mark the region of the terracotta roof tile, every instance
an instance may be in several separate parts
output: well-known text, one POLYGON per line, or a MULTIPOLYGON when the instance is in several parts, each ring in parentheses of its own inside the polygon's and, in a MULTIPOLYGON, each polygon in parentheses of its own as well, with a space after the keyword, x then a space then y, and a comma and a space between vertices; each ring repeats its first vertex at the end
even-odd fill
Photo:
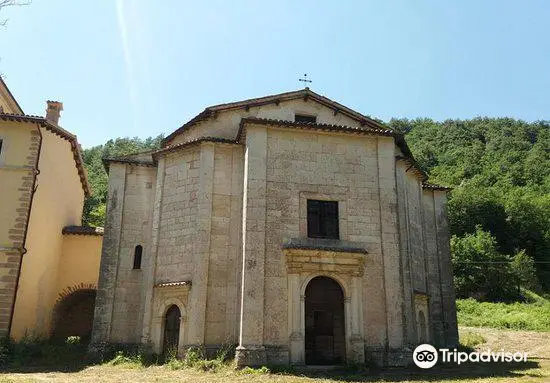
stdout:
POLYGON ((35 123, 70 142, 72 152, 83 189, 86 196, 91 196, 91 189, 89 185, 87 175, 83 161, 80 147, 75 136, 59 126, 52 123, 44 118, 39 116, 23 115, 4 113, 0 113, 0 120, 25 123, 35 123))
POLYGON ((317 123, 299 122, 249 117, 241 119, 240 129, 237 135, 236 141, 241 143, 245 128, 245 124, 250 123, 268 125, 277 125, 280 127, 286 127, 302 129, 308 129, 324 131, 333 131, 364 135, 376 135, 394 137, 396 144, 403 152, 404 156, 398 156, 397 159, 403 159, 409 162, 422 181, 427 181, 428 177, 426 173, 419 167, 402 134, 391 129, 363 127, 353 127, 341 125, 337 125, 317 123))
POLYGON ((240 141, 244 124, 249 123, 268 125, 276 125, 300 128, 312 129, 316 130, 335 131, 350 133, 390 136, 395 136, 396 134, 393 130, 381 128, 361 127, 354 127, 342 125, 307 122, 298 122, 282 120, 251 117, 241 118, 241 126, 237 138, 238 141, 240 141))
POLYGON ((448 191, 453 190, 451 189, 453 188, 440 185, 425 183, 423 183, 422 186, 423 189, 433 190, 448 191))
POLYGON ((163 145, 167 145, 173 138, 188 128, 216 114, 216 112, 231 109, 256 107, 267 104, 293 100, 301 98, 314 100, 328 107, 346 115, 358 121, 361 125, 365 125, 374 128, 384 128, 384 124, 370 117, 357 112, 335 101, 314 92, 308 88, 299 90, 272 95, 258 98, 254 98, 235 102, 220 104, 208 107, 203 111, 169 135, 163 141, 163 145))
POLYGON ((102 159, 102 161, 108 172, 108 169, 107 164, 112 163, 118 163, 131 164, 141 166, 148 166, 152 167, 156 166, 154 162, 152 161, 148 161, 132 159, 122 158, 111 158, 107 157, 102 159))
POLYGON ((152 153, 154 159, 160 154, 179 150, 180 149, 194 144, 198 144, 202 142, 224 143, 229 144, 237 144, 239 141, 234 140, 216 137, 203 137, 199 138, 180 143, 173 145, 167 146, 157 150, 152 153))
POLYGON ((82 235, 103 236, 104 234, 104 229, 103 227, 81 226, 65 226, 62 230, 62 234, 67 235, 82 235))

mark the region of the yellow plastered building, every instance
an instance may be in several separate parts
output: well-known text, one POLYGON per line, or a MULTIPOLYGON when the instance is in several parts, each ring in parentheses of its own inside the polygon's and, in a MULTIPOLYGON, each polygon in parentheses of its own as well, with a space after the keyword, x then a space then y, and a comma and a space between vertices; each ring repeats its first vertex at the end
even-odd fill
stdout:
POLYGON ((26 336, 43 338, 53 336, 65 337, 71 335, 88 336, 91 330, 103 232, 102 228, 81 227, 81 218, 84 198, 91 193, 83 163, 80 147, 75 136, 57 125, 63 104, 55 101, 47 101, 46 117, 26 116, 4 81, 0 77, 0 336, 10 336, 17 340, 26 336))

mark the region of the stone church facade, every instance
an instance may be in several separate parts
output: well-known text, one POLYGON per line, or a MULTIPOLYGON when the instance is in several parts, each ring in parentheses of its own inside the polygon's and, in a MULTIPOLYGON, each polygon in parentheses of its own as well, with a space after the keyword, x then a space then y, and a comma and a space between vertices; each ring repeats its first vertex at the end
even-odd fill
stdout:
POLYGON ((212 351, 224 344, 235 344, 238 365, 364 363, 371 360, 386 366, 407 364, 415 346, 425 342, 440 346, 456 346, 458 339, 446 212, 446 188, 427 183, 427 176, 418 167, 403 137, 388 127, 306 88, 298 91, 210 107, 168 136, 158 151, 104 160, 109 173, 108 204, 92 339, 94 345, 102 342, 147 344, 158 354, 175 347, 181 355, 190 345, 201 345, 212 351))

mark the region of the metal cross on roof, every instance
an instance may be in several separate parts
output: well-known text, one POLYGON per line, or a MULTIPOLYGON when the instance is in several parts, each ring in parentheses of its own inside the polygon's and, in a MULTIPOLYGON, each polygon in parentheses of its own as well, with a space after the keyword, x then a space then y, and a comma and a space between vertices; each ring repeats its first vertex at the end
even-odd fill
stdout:
POLYGON ((307 78, 307 74, 304 74, 304 79, 300 78, 299 81, 304 83, 305 87, 307 88, 308 83, 311 83, 312 81, 313 80, 308 80, 307 78))

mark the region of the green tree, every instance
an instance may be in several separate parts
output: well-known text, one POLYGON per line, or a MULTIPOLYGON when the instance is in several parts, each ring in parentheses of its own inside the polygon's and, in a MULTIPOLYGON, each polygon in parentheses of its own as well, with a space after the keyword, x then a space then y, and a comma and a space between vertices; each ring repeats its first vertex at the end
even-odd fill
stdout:
POLYGON ((513 275, 509 264, 510 258, 498 252, 496 240, 490 233, 484 231, 478 225, 474 234, 467 234, 463 237, 453 236, 451 240, 451 252, 457 297, 464 298, 473 296, 483 300, 507 300, 517 297, 513 275))
POLYGON ((535 265, 532 257, 528 256, 523 249, 514 256, 510 265, 512 271, 516 279, 518 286, 526 289, 533 290, 538 290, 538 281, 536 273, 535 265))
POLYGON ((451 193, 448 203, 449 226, 452 234, 459 236, 463 236, 468 233, 474 233, 478 225, 484 230, 489 232, 497 239, 497 246, 499 250, 505 253, 509 253, 511 249, 508 240, 509 228, 505 206, 499 195, 491 189, 472 187, 468 188, 458 188, 451 193))
POLYGON ((103 226, 105 220, 106 204, 108 188, 108 177, 103 162, 103 158, 111 158, 158 149, 161 145, 163 135, 141 139, 136 137, 132 138, 119 138, 107 141, 105 144, 83 150, 83 160, 88 173, 88 178, 92 191, 92 196, 85 199, 83 211, 83 224, 93 226, 103 226))
POLYGON ((450 120, 439 122, 424 118, 412 120, 391 120, 389 124, 398 131, 405 133, 407 141, 420 166, 429 173, 431 182, 452 186, 454 190, 449 195, 448 211, 451 234, 461 237, 476 233, 475 226, 479 225, 496 239, 496 250, 503 254, 515 254, 523 250, 533 260, 539 281, 545 290, 550 291, 550 123, 545 121, 529 123, 509 118, 477 118, 469 120, 450 120))

